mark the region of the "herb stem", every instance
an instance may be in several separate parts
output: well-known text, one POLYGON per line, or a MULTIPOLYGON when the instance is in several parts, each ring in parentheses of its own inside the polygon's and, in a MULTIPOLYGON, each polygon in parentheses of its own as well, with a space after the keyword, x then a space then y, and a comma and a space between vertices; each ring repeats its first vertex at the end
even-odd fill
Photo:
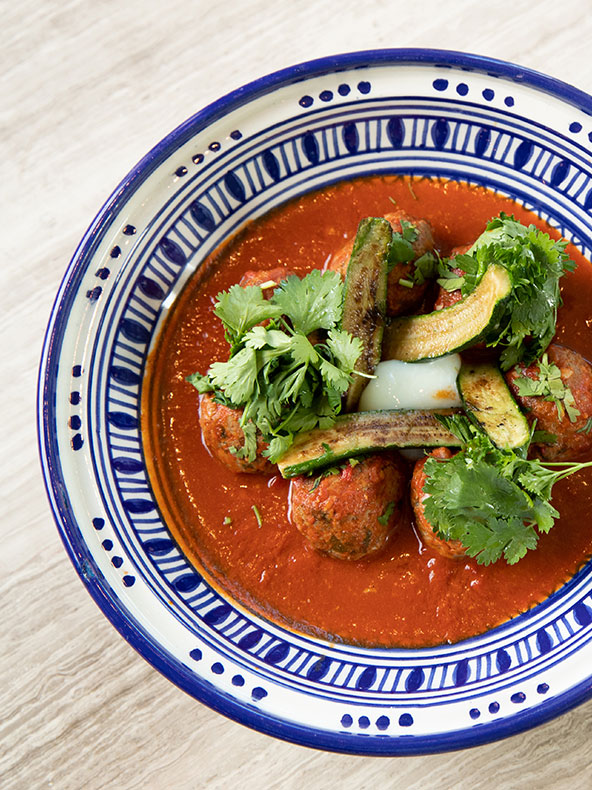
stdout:
POLYGON ((252 505, 252 509, 257 521, 259 528, 262 526, 262 519, 259 511, 256 505, 252 505))

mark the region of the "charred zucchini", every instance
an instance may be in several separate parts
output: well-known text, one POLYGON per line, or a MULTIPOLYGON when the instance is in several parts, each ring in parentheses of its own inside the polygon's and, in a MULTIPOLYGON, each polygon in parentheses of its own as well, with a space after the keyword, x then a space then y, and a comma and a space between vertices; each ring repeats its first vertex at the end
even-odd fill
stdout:
MULTIPOLYGON (((387 259, 392 238, 392 229, 387 219, 370 217, 362 220, 359 225, 346 275, 341 328, 362 341, 362 352, 356 364, 356 371, 370 376, 380 360, 385 319, 387 284, 387 259)), ((345 396, 344 411, 349 412, 355 409, 367 382, 366 377, 355 374, 345 396)))
POLYGON ((348 458, 378 450, 393 448, 459 446, 459 440, 436 419, 435 414, 452 414, 456 410, 445 409, 434 411, 377 411, 361 412, 340 416, 331 428, 324 430, 317 429, 297 436, 292 446, 277 462, 282 476, 286 478, 305 473, 324 466, 334 464, 348 458))
POLYGON ((501 266, 493 264, 487 270, 474 291, 461 301, 447 308, 424 315, 402 317, 395 319, 385 332, 383 344, 383 359, 397 359, 409 362, 438 357, 470 347, 484 339, 495 335, 505 304, 511 293, 512 287, 508 272, 501 266))
POLYGON ((530 437, 530 432, 527 420, 514 399, 498 367, 492 363, 468 364, 462 366, 457 379, 458 387, 467 416, 488 435, 492 442, 499 448, 504 450, 517 449, 528 444, 530 437))

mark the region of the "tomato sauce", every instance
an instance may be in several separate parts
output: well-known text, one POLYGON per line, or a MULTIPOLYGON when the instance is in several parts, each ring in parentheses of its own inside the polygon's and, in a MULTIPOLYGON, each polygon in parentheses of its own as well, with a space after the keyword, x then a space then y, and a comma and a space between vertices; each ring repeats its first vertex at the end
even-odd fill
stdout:
MULTIPOLYGON (((228 591, 240 604, 278 623, 334 641, 369 645, 417 647, 458 641, 488 630, 537 604, 571 577, 592 554, 592 531, 588 515, 592 510, 592 473, 587 469, 555 485, 553 503, 562 514, 549 534, 540 537, 539 548, 512 567, 502 561, 487 568, 470 559, 446 559, 425 547, 416 535, 411 514, 380 554, 354 562, 331 559, 312 550, 289 520, 287 480, 232 473, 211 457, 202 443, 198 421, 198 392, 185 381, 185 376, 228 356, 221 325, 212 312, 216 294, 237 282, 246 269, 268 269, 283 265, 302 275, 314 267, 322 267, 355 233, 361 217, 385 215, 395 206, 430 221, 441 253, 474 240, 491 217, 504 210, 526 223, 532 222, 556 236, 541 220, 510 200, 483 188, 450 181, 381 176, 342 182, 282 206, 247 227, 209 260, 188 284, 166 322, 152 359, 143 397, 143 430, 152 483, 164 518, 188 558, 218 587, 228 591)), ((590 358, 590 326, 592 322, 592 266, 572 247, 567 249, 579 268, 562 279, 563 306, 559 317, 557 340, 590 358)))

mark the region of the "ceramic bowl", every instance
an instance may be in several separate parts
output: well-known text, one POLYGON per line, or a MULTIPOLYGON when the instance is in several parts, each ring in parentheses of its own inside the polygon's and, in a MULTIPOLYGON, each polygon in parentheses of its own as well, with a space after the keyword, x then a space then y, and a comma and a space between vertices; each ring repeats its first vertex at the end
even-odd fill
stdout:
POLYGON ((592 574, 588 565, 542 604, 498 628, 459 644, 418 650, 353 648, 295 634, 247 612, 207 584, 180 552, 160 516, 145 469, 138 408, 147 354, 164 313, 208 254, 245 223, 292 197, 338 180, 369 173, 404 173, 466 180, 505 192, 556 227, 590 259, 592 99, 565 84, 514 65, 467 54, 429 50, 386 50, 334 56, 286 69, 239 89, 199 112, 158 144, 118 186, 81 241, 60 287, 46 336, 39 385, 39 429, 42 463, 52 509, 69 556, 97 604, 131 645, 174 683, 213 709, 262 732, 315 748, 370 755, 405 755, 461 748, 497 739, 539 724, 588 698, 592 687, 592 574))

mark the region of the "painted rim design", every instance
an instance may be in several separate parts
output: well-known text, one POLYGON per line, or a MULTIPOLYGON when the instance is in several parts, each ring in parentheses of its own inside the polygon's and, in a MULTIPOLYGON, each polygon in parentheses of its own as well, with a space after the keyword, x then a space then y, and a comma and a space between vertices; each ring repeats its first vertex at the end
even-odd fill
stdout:
POLYGON ((401 172, 469 180, 506 192, 545 218, 592 258, 592 164, 587 145, 592 139, 592 98, 564 84, 517 66, 467 54, 429 50, 387 50, 335 56, 289 68, 235 91, 194 116, 158 144, 123 181, 92 223, 75 254, 58 293, 45 340, 39 379, 39 438, 42 463, 49 499, 67 552, 95 601, 131 645, 173 682, 214 709, 260 731, 304 745, 349 753, 395 755, 426 753, 476 745, 533 727, 590 697, 590 677, 585 667, 592 634, 592 580, 587 566, 543 604, 484 635, 453 646, 418 650, 373 650, 333 645, 286 631, 243 610, 211 588, 180 553, 161 520, 145 473, 138 424, 140 391, 146 356, 153 338, 176 295, 209 252, 245 221, 312 188, 368 172, 401 172))

